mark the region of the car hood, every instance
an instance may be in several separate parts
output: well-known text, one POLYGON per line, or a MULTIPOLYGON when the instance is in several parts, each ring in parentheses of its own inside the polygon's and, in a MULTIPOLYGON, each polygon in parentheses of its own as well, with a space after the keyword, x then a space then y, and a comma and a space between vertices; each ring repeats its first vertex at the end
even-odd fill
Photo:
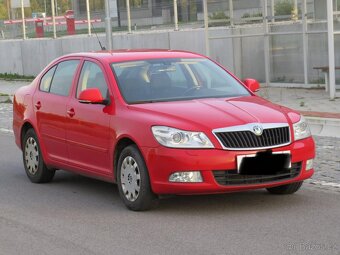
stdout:
POLYGON ((262 98, 255 96, 246 96, 248 97, 228 98, 213 98, 171 102, 162 102, 133 105, 128 106, 132 109, 152 114, 152 125, 165 125, 179 128, 196 130, 200 126, 211 130, 212 129, 241 125, 249 123, 291 123, 289 116, 299 114, 292 110, 272 103, 262 98))

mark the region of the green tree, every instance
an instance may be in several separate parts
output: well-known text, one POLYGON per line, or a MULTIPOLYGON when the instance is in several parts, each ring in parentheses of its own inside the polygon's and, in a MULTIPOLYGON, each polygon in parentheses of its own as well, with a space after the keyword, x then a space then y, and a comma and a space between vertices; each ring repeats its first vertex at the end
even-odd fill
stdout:
POLYGON ((44 11, 41 5, 40 4, 37 0, 30 0, 30 3, 31 7, 30 7, 32 12, 42 12, 44 11))
POLYGON ((63 15, 66 11, 72 9, 72 5, 70 0, 58 0, 58 5, 60 9, 60 12, 59 13, 63 15))
POLYGON ((280 0, 282 1, 278 1, 275 5, 275 15, 279 16, 284 15, 291 15, 292 12, 294 8, 294 5, 292 1, 290 0, 280 0))
POLYGON ((8 15, 7 6, 6 0, 0 0, 0 20, 7 19, 8 19, 8 15))

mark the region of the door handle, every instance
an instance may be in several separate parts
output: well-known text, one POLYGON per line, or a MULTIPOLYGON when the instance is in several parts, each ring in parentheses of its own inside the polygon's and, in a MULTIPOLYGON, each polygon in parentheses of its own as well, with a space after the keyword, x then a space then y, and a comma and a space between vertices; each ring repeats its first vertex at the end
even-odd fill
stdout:
POLYGON ((35 103, 35 107, 38 111, 41 107, 41 102, 39 101, 35 103))
POLYGON ((75 114, 75 112, 73 108, 72 108, 68 110, 67 109, 67 114, 71 117, 73 117, 75 114))

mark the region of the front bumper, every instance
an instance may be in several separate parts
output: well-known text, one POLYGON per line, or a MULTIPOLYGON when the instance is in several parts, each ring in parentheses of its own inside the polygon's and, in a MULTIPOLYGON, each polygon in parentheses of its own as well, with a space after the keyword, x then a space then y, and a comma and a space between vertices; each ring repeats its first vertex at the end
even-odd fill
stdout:
POLYGON ((201 194, 222 193, 264 188, 278 186, 300 181, 310 178, 314 174, 314 169, 306 170, 306 160, 315 158, 315 146, 312 137, 294 142, 290 145, 273 149, 273 152, 290 150, 292 163, 301 162, 302 164, 300 173, 294 178, 255 184, 229 185, 221 185, 216 182, 213 171, 230 170, 238 169, 236 159, 237 155, 253 154, 259 151, 233 151, 217 149, 173 149, 160 146, 156 148, 141 147, 149 172, 152 190, 157 194, 201 194), (172 173, 181 171, 200 171, 203 179, 203 183, 173 183, 168 181, 169 177, 172 173))

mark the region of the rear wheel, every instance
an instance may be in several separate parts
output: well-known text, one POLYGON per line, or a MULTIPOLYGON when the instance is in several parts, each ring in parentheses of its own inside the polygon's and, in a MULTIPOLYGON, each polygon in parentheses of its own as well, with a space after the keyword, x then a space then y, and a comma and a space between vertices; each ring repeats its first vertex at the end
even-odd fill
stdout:
POLYGON ((25 134, 23 140, 23 157, 24 167, 27 175, 31 182, 36 183, 44 183, 49 182, 54 178, 55 170, 48 169, 43 160, 38 139, 34 130, 31 127, 25 134))
POLYGON ((134 211, 140 211, 147 210, 157 205, 158 197, 152 192, 147 168, 144 161, 142 156, 138 149, 135 145, 130 145, 125 148, 121 153, 118 161, 117 178, 117 182, 120 196, 127 208, 134 211))
POLYGON ((285 185, 269 188, 267 188, 268 192, 272 193, 273 194, 292 194, 298 191, 302 185, 304 183, 302 182, 295 182, 297 183, 293 183, 285 185))

